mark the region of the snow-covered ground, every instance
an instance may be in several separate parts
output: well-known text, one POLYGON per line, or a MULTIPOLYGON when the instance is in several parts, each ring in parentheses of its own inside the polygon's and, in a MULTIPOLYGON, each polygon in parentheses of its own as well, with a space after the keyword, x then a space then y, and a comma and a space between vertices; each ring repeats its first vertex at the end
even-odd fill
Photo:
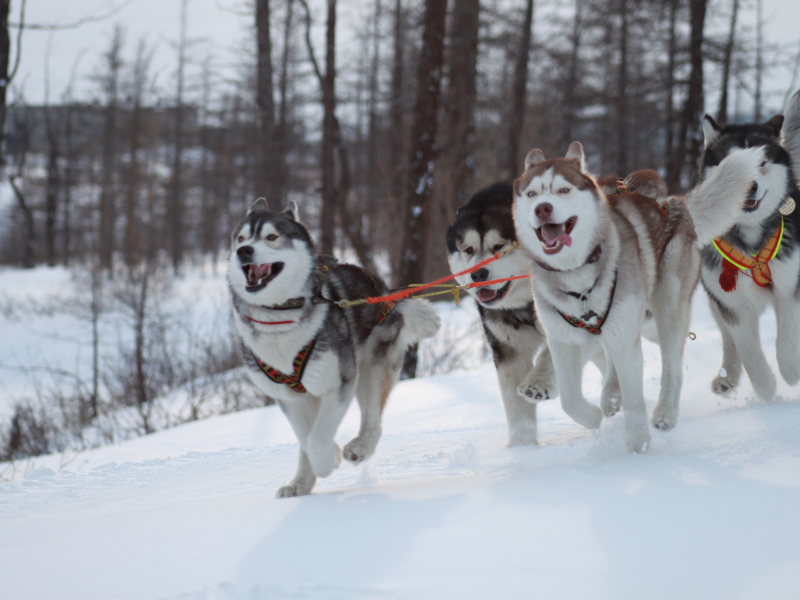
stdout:
MULTIPOLYGON (((674 599, 797 598, 800 588, 800 390, 779 383, 780 399, 770 406, 756 402, 746 378, 734 398, 712 395, 708 382, 719 367, 720 341, 702 293, 696 294, 692 328, 698 339, 687 343, 681 420, 675 432, 653 432, 653 446, 645 456, 625 452, 621 416, 613 417, 595 434, 571 422, 556 401, 540 404, 540 447, 505 448, 505 426, 493 365, 400 383, 394 390, 385 414, 383 439, 373 460, 358 469, 346 463, 306 498, 275 500, 272 495, 294 472, 297 444, 284 417, 274 406, 206 419, 112 446, 0 466, 0 475, 13 480, 0 486, 0 598, 11 600, 173 599, 192 600, 300 598, 319 599, 516 599, 543 598, 674 599)), ((651 411, 657 394, 660 366, 657 347, 645 343, 645 392, 651 411)), ((774 315, 762 317, 763 340, 774 369, 774 315)), ((592 367, 583 378, 588 398, 599 402, 600 376, 592 367)), ((343 443, 356 433, 359 417, 354 406, 339 432, 343 443)))

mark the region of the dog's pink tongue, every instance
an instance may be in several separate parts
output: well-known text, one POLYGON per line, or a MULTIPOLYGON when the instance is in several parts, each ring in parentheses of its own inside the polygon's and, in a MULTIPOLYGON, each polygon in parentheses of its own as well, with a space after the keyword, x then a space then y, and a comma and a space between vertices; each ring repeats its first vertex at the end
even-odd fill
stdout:
POLYGON ((497 295, 497 290, 489 289, 484 287, 479 290, 477 294, 479 300, 485 302, 493 300, 497 295))
POLYGON ((756 206, 757 202, 755 198, 747 198, 744 203, 743 206, 747 208, 751 208, 756 206))
POLYGON ((571 237, 565 233, 564 224, 557 224, 547 223, 542 226, 541 230, 543 238, 548 246, 554 246, 559 240, 563 246, 571 246, 571 237))
POLYGON ((255 275, 258 280, 269 275, 271 270, 271 263, 267 263, 259 265, 255 268, 255 275))

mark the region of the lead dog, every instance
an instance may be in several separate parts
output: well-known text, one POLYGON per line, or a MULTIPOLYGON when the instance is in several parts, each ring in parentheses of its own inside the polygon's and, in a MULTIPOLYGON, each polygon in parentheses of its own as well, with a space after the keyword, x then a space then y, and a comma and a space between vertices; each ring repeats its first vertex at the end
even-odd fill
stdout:
POLYGON ((333 438, 355 393, 362 414, 359 434, 344 447, 344 458, 355 464, 373 455, 381 434, 381 414, 393 385, 398 379, 407 347, 435 334, 439 327, 438 313, 428 301, 415 299, 381 305, 370 304, 344 309, 335 304, 338 300, 387 295, 388 289, 382 280, 358 267, 338 263, 332 258, 316 254, 309 232, 297 219, 296 208, 280 213, 268 212, 263 198, 254 204, 243 221, 234 231, 228 265, 228 279, 233 306, 235 327, 241 338, 246 371, 253 383, 278 402, 299 440, 299 460, 295 478, 277 491, 277 498, 310 494, 318 477, 328 476, 339 464, 342 451, 333 438))
POLYGON ((740 148, 763 146, 766 154, 751 188, 740 195, 742 207, 734 212, 735 222, 716 239, 704 238, 702 282, 709 299, 712 313, 721 331, 723 343, 723 360, 719 373, 712 381, 712 390, 723 395, 738 384, 743 365, 759 398, 770 402, 775 396, 776 378, 766 360, 760 340, 759 317, 770 303, 774 308, 777 322, 776 354, 780 372, 787 384, 796 385, 800 379, 800 212, 793 202, 800 201, 792 158, 800 162, 800 96, 796 93, 786 110, 785 149, 781 144, 780 136, 784 118, 779 114, 763 124, 718 126, 709 115, 704 118, 704 149, 700 171, 701 177, 711 177, 723 159, 740 148), (793 158, 787 150, 795 152, 793 158))
POLYGON ((514 217, 518 241, 533 259, 533 289, 539 317, 546 329, 563 408, 579 424, 595 430, 604 418, 618 409, 607 389, 618 381, 621 391, 621 406, 625 416, 626 443, 630 451, 645 452, 651 440, 643 394, 643 363, 641 343, 644 322, 649 314, 654 319, 662 357, 661 391, 653 416, 653 426, 666 431, 676 426, 682 378, 682 353, 690 319, 690 301, 701 271, 697 237, 725 232, 733 203, 738 205, 752 182, 764 152, 757 148, 731 154, 707 180, 687 196, 687 201, 677 197, 651 199, 635 192, 606 197, 586 169, 582 144, 572 143, 565 158, 547 160, 538 148, 527 154, 524 173, 514 184, 514 217), (584 399, 581 388, 582 355, 602 344, 609 359, 601 402, 602 410, 584 399), (687 205, 700 204, 691 216, 687 205))

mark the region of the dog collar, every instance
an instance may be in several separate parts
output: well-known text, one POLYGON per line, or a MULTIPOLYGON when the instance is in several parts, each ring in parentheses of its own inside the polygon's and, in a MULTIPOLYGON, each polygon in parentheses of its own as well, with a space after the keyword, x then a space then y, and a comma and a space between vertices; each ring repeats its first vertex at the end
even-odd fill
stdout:
POLYGON ((595 262, 600 259, 601 251, 601 247, 599 244, 592 252, 584 263, 578 267, 571 269, 562 270, 551 267, 550 266, 535 259, 534 258, 534 262, 540 267, 546 270, 554 272, 566 272, 576 270, 582 267, 595 262))
POLYGON ((609 300, 603 315, 598 315, 592 311, 583 315, 579 318, 570 316, 560 311, 554 307, 557 313, 573 327, 586 329, 586 331, 593 335, 600 335, 602 326, 606 320, 612 306, 617 282, 618 272, 615 270, 614 280, 609 295, 609 300), (592 325, 585 321, 594 317, 597 317, 597 325, 592 325))
POLYGON ((752 274, 751 276, 755 283, 761 287, 767 287, 772 284, 772 277, 768 262, 776 256, 780 248, 784 232, 784 222, 782 216, 778 227, 761 250, 750 257, 735 249, 732 244, 720 238, 715 238, 712 242, 715 248, 723 258, 723 271, 719 279, 720 286, 726 292, 730 292, 736 289, 736 281, 738 277, 739 270, 745 271, 749 269, 752 274))

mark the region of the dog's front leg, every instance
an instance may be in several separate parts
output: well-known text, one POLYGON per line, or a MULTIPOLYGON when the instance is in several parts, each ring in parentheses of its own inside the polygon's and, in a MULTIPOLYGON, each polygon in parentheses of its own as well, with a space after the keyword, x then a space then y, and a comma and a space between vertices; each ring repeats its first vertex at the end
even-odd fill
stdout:
POLYGON ((581 385, 583 360, 582 359, 582 346, 556 341, 551 338, 548 342, 552 356, 563 409, 569 416, 579 424, 590 429, 598 429, 602 421, 603 415, 598 407, 590 403, 583 397, 581 385))
POLYGON ((641 339, 638 335, 632 343, 624 343, 610 347, 606 347, 606 353, 613 363, 620 385, 622 397, 622 408, 625 420, 626 438, 626 443, 629 450, 635 452, 646 452, 651 438, 648 426, 646 406, 643 395, 643 359, 641 347, 641 339))
POLYGON ((755 391, 759 398, 767 402, 773 401, 776 388, 776 379, 765 357, 760 340, 759 315, 755 310, 739 309, 737 322, 729 327, 730 332, 736 348, 741 356, 742 362, 755 391))
POLYGON ((602 347, 590 357, 592 361, 603 374, 603 384, 601 398, 601 409, 605 417, 610 417, 618 413, 621 407, 621 391, 619 385, 619 381, 612 361, 608 360, 605 351, 602 347))
MULTIPOLYGON (((722 364, 718 374, 711 382, 712 391, 717 394, 724 394, 731 390, 738 384, 742 368, 742 361, 733 338, 730 332, 729 325, 723 317, 717 304, 714 299, 709 299, 709 303, 713 317, 716 322, 721 333, 722 340, 723 354, 722 364)), ((732 312, 727 312, 735 318, 732 312)))
POLYGON ((320 406, 306 442, 306 451, 313 472, 319 477, 326 477, 339 465, 341 458, 341 450, 334 440, 335 435, 340 424, 354 395, 355 381, 352 379, 342 381, 340 386, 322 395, 320 399, 320 406))
POLYGON ((295 476, 289 483, 279 488, 276 494, 276 498, 295 497, 309 494, 315 485, 317 478, 311 468, 305 449, 308 434, 315 419, 319 404, 319 399, 308 394, 301 399, 288 402, 279 400, 278 405, 289 421, 298 439, 299 445, 299 458, 295 476))
MULTIPOLYGON (((537 444, 537 414, 536 403, 539 399, 533 400, 535 386, 539 380, 534 369, 525 377, 532 364, 532 356, 523 351, 510 357, 506 357, 496 363, 501 395, 507 421, 509 446, 537 444), (531 395, 531 399, 522 395, 524 390, 531 395), (529 379, 530 385, 525 384, 529 379), (526 379, 520 384, 522 378, 526 379)), ((540 393, 547 394, 547 389, 543 388, 540 393)))
POLYGON ((796 385, 800 380, 800 304, 793 296, 787 297, 780 296, 776 293, 774 308, 776 315, 777 326, 776 349, 779 369, 784 380, 792 386, 796 385))

